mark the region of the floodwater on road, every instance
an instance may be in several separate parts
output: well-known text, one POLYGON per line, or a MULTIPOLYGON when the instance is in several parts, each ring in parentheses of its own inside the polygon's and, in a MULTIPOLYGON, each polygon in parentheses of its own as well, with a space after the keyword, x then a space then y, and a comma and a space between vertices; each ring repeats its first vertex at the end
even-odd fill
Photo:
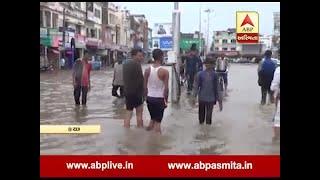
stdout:
MULTIPOLYGON (((40 154, 107 154, 111 155, 122 154, 151 154, 155 155, 174 154, 280 154, 280 141, 273 142, 272 118, 275 110, 274 104, 260 106, 260 88, 257 84, 257 64, 232 64, 229 73, 229 91, 224 103, 224 108, 222 112, 218 111, 218 106, 214 107, 212 126, 198 124, 198 107, 191 104, 191 97, 186 94, 185 87, 182 87, 182 93, 179 104, 169 103, 169 107, 165 111, 162 123, 162 135, 136 127, 135 112, 131 122, 131 129, 123 129, 123 121, 125 113, 125 106, 124 99, 118 99, 111 96, 113 69, 92 71, 91 77, 92 89, 88 94, 87 107, 75 107, 74 103, 71 71, 64 71, 40 73, 40 124, 80 124, 84 125, 95 124, 101 125, 101 134, 40 134, 40 154)), ((149 124, 150 116, 145 104, 143 117, 145 126, 149 124)))

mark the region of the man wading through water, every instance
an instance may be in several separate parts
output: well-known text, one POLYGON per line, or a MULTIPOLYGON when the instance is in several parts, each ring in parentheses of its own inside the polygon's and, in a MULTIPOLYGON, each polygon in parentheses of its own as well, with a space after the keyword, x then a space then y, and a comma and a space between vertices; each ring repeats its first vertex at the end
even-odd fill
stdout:
POLYGON ((206 121, 206 124, 211 125, 212 121, 212 116, 213 108, 216 103, 218 99, 218 78, 214 70, 214 58, 212 57, 206 57, 205 64, 206 69, 200 72, 196 75, 194 86, 194 99, 193 103, 195 103, 195 99, 198 95, 199 107, 199 123, 202 124, 206 121))
POLYGON ((161 122, 164 114, 164 110, 167 106, 169 90, 168 88, 169 72, 165 69, 161 67, 163 60, 163 51, 159 49, 155 49, 153 52, 154 63, 150 67, 145 70, 144 77, 145 92, 145 96, 147 96, 147 105, 151 118, 149 125, 146 130, 150 130, 155 129, 155 131, 161 134, 161 122))
POLYGON ((142 117, 143 111, 143 106, 144 82, 142 70, 141 63, 144 59, 144 54, 142 50, 140 49, 132 49, 131 53, 133 60, 128 61, 128 62, 123 65, 123 74, 124 92, 126 104, 127 113, 126 117, 124 121, 124 127, 126 128, 130 128, 130 121, 132 117, 134 107, 136 109, 137 127, 143 127, 143 121, 142 117))
POLYGON ((74 97, 76 106, 79 106, 80 104, 80 97, 82 93, 82 105, 84 105, 85 107, 87 100, 87 94, 91 87, 90 77, 90 73, 92 68, 91 64, 87 62, 91 59, 90 58, 88 54, 85 54, 85 55, 82 60, 82 62, 79 58, 75 63, 73 69, 73 79, 74 93, 74 97))

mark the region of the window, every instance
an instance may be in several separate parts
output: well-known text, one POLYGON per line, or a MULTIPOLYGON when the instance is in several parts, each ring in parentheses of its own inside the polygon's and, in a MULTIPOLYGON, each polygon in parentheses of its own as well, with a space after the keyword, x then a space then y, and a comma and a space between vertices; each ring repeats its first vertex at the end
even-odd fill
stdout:
POLYGON ((79 2, 75 2, 75 7, 79 9, 81 9, 81 3, 79 2))
POLYGON ((58 14, 54 13, 53 12, 52 17, 53 28, 58 28, 58 14))
POLYGON ((231 39, 231 43, 236 43, 236 40, 235 39, 231 39))
POLYGON ((44 26, 43 21, 43 11, 40 10, 40 27, 43 27, 44 26))
POLYGON ((115 25, 116 23, 116 19, 115 15, 111 14, 109 16, 110 22, 109 20, 110 24, 111 24, 115 25))
POLYGON ((222 42, 223 43, 227 43, 227 39, 223 39, 222 42))
POLYGON ((116 27, 116 44, 119 44, 120 42, 120 27, 116 27))
POLYGON ((227 51, 229 49, 227 48, 223 48, 223 51, 227 51))
POLYGON ((93 12, 93 2, 88 2, 86 3, 87 5, 87 10, 93 12))
POLYGON ((100 10, 97 9, 96 8, 94 13, 95 17, 100 18, 100 10))
POLYGON ((115 43, 114 38, 115 40, 115 34, 112 34, 112 42, 115 43))
POLYGON ((81 34, 81 26, 80 25, 76 25, 76 34, 81 34))
POLYGON ((235 48, 231 48, 231 51, 235 51, 237 49, 235 48))
POLYGON ((89 32, 89 28, 86 28, 86 36, 89 37, 90 37, 89 32))
POLYGON ((49 27, 50 29, 51 25, 51 12, 47 11, 45 11, 46 24, 45 27, 49 27))
POLYGON ((219 48, 217 47, 214 49, 217 51, 219 51, 219 48))
POLYGON ((215 43, 219 43, 219 40, 215 40, 215 43))
POLYGON ((91 35, 92 38, 96 38, 96 34, 97 36, 96 31, 95 29, 91 29, 90 31, 91 35))

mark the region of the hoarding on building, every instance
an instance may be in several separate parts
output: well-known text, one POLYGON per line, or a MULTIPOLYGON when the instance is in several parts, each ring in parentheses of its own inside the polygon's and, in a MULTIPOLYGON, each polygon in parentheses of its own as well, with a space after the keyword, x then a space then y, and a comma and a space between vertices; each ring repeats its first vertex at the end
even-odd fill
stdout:
MULTIPOLYGON (((185 39, 181 39, 180 42, 180 48, 183 50, 190 50, 192 44, 195 43, 198 50, 200 46, 200 41, 201 40, 197 39, 183 38, 185 39)), ((203 45, 203 41, 202 39, 202 43, 203 45)))
POLYGON ((163 50, 172 50, 173 46, 173 41, 172 37, 161 37, 159 38, 160 42, 160 49, 163 50))
POLYGON ((154 27, 152 31, 153 35, 153 37, 162 37, 171 36, 171 38, 173 33, 172 28, 172 23, 155 23, 154 27))

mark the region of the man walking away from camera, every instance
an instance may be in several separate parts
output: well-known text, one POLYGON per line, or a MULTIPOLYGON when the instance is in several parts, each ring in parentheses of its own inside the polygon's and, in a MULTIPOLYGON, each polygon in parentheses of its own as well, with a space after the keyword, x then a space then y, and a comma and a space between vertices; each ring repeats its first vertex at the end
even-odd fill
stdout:
POLYGON ((145 70, 144 77, 145 90, 145 94, 147 97, 147 105, 151 118, 150 123, 146 130, 151 130, 155 127, 155 131, 161 134, 161 122, 163 118, 164 111, 167 106, 169 90, 168 86, 169 76, 169 71, 161 67, 164 58, 163 51, 159 49, 155 49, 153 52, 154 64, 145 70))
POLYGON ((114 73, 113 82, 112 87, 113 85, 112 92, 112 96, 114 96, 120 98, 124 97, 123 76, 123 69, 122 58, 119 58, 117 63, 115 64, 114 69, 114 73), (120 87, 120 97, 117 92, 120 87))
POLYGON ((265 105, 266 103, 267 92, 269 95, 269 100, 272 104, 273 102, 273 94, 271 90, 270 89, 271 83, 273 79, 274 71, 275 73, 276 66, 275 62, 271 59, 272 53, 269 49, 265 53, 265 57, 263 61, 261 62, 261 66, 259 67, 258 72, 259 79, 258 82, 260 87, 261 85, 261 105, 265 105))

